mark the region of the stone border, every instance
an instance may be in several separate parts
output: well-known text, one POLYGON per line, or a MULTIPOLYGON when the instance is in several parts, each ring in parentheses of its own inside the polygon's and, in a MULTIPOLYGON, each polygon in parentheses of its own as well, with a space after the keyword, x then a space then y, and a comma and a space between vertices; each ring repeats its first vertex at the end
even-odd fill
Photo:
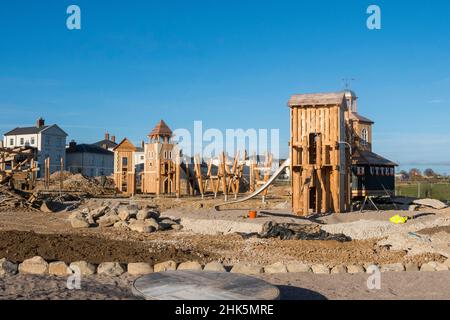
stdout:
MULTIPOLYGON (((4 259, 0 259, 0 277, 7 275, 24 274, 43 275, 68 276, 76 272, 83 276, 96 274, 115 277, 127 273, 134 276, 143 275, 155 272, 161 272, 173 270, 187 270, 225 272, 233 272, 251 275, 260 274, 300 273, 331 274, 346 273, 351 274, 366 273, 369 265, 339 265, 332 267, 322 264, 287 263, 277 262, 271 265, 263 266, 252 264, 238 263, 231 267, 226 267, 221 263, 217 261, 210 262, 203 266, 197 261, 192 261, 184 262, 179 264, 172 260, 159 263, 152 265, 148 263, 129 263, 126 265, 116 262, 104 262, 96 265, 83 261, 72 262, 69 266, 63 261, 49 262, 45 261, 42 257, 37 256, 26 260, 18 264, 4 259)), ((420 266, 410 263, 404 264, 400 263, 388 264, 378 266, 381 272, 415 272, 420 271, 424 272, 443 271, 448 271, 450 268, 450 257, 443 263, 433 261, 425 263, 420 266)))

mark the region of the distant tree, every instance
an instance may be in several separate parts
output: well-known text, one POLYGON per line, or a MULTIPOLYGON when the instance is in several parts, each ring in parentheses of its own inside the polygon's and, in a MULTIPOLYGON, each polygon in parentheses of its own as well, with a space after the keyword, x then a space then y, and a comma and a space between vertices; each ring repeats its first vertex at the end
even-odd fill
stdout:
POLYGON ((424 170, 424 175, 427 177, 432 177, 436 176, 436 173, 430 168, 428 168, 424 170))

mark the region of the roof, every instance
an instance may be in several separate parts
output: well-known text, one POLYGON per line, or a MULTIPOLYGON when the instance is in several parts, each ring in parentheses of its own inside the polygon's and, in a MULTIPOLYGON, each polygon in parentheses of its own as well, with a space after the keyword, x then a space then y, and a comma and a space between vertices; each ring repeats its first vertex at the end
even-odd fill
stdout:
POLYGON ((136 148, 131 141, 126 138, 124 138, 113 150, 115 151, 121 149, 119 150, 134 151, 132 152, 136 151, 136 148))
POLYGON ((289 107, 297 106, 316 105, 340 105, 344 102, 345 92, 333 92, 329 93, 323 93, 301 94, 292 95, 288 103, 289 107))
POLYGON ((154 128, 149 135, 150 136, 170 136, 172 135, 172 131, 171 130, 166 123, 162 120, 154 127, 154 128))
POLYGON ((352 162, 353 164, 378 165, 393 166, 397 166, 399 165, 373 152, 369 151, 362 150, 356 149, 352 157, 352 162))
POLYGON ((117 145, 118 144, 110 140, 105 139, 100 141, 99 141, 93 144, 94 145, 98 146, 103 148, 104 145, 106 145, 106 148, 111 149, 115 148, 117 145))
POLYGON ((45 126, 39 127, 35 126, 33 127, 17 127, 14 129, 4 134, 5 136, 12 135, 21 135, 32 134, 36 134, 44 130, 50 126, 45 126))
POLYGON ((66 153, 91 153, 109 155, 113 155, 114 153, 99 146, 92 144, 77 144, 74 148, 70 148, 66 149, 66 153))
POLYGON ((31 127, 18 127, 4 134, 5 136, 14 135, 19 135, 36 134, 40 133, 48 129, 55 127, 57 128, 67 136, 68 134, 57 125, 53 124, 54 125, 50 125, 39 127, 35 126, 31 127))
POLYGON ((368 124, 373 124, 375 123, 371 120, 365 117, 360 115, 357 113, 351 113, 350 117, 353 119, 355 119, 361 122, 370 123, 368 124))

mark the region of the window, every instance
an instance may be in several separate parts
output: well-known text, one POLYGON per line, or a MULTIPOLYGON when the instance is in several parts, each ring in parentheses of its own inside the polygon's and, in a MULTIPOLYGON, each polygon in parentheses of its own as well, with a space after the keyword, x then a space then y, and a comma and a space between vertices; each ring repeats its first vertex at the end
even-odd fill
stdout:
POLYGON ((31 141, 31 145, 34 145, 35 143, 35 138, 33 137, 29 140, 31 141))
POLYGON ((368 131, 365 127, 363 130, 362 128, 361 135, 361 145, 366 146, 367 146, 368 142, 368 131))
POLYGON ((20 138, 20 145, 24 145, 24 138, 20 138))
POLYGON ((142 154, 140 157, 140 160, 144 160, 144 156, 142 154))
POLYGON ((14 140, 12 137, 10 140, 10 146, 13 146, 14 144, 14 140))
POLYGON ((172 153, 173 152, 169 151, 169 159, 172 159, 172 153))
POLYGON ((122 160, 122 165, 123 167, 127 167, 128 165, 128 158, 127 157, 123 157, 122 160))

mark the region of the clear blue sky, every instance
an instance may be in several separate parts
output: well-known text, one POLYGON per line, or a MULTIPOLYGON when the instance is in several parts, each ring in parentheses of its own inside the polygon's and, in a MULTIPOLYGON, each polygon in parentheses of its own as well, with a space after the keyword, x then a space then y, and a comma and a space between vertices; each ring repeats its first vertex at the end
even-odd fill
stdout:
POLYGON ((69 138, 82 142, 94 142, 101 139, 106 129, 120 138, 127 136, 137 143, 142 140, 159 119, 164 118, 172 128, 191 128, 194 120, 203 120, 205 128, 281 128, 282 151, 286 154, 289 131, 289 116, 286 102, 291 94, 339 90, 343 88, 341 78, 356 78, 351 87, 358 93, 360 113, 374 120, 374 151, 405 166, 432 165, 443 170, 450 167, 450 30, 449 22, 450 2, 445 0, 421 1, 299 1, 200 0, 144 1, 102 1, 98 0, 20 1, 1 1, 0 9, 0 130, 4 132, 14 127, 34 124, 37 117, 42 116, 50 123, 57 123, 69 133, 69 138), (80 5, 82 12, 82 31, 69 31, 66 27, 66 7, 71 4, 80 5), (373 3, 382 8, 382 31, 371 31, 366 28, 366 8, 373 3))

